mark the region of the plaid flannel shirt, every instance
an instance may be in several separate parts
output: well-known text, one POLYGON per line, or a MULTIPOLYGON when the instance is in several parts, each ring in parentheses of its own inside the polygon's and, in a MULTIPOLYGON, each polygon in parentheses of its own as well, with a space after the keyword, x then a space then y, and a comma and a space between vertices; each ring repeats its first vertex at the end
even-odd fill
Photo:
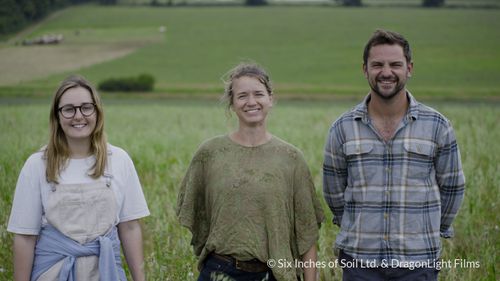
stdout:
POLYGON ((330 130, 325 149, 323 171, 324 197, 334 215, 333 222, 341 227, 334 246, 357 259, 382 265, 386 262, 397 260, 407 262, 432 262, 439 258, 441 250, 440 235, 446 238, 453 236, 452 222, 463 200, 465 181, 455 134, 449 121, 438 112, 416 101, 408 92, 409 107, 394 136, 390 141, 386 142, 380 138, 369 118, 367 107, 370 95, 360 104, 334 122, 330 130))

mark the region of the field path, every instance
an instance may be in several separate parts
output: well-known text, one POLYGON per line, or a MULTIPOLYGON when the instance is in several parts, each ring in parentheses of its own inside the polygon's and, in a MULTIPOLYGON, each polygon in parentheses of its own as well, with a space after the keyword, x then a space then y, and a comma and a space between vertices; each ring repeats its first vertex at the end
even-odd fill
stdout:
POLYGON ((19 46, 3 48, 0 49, 0 86, 12 85, 28 81, 39 79, 57 73, 80 69, 80 68, 126 56, 141 46, 134 44, 118 44, 106 44, 79 46, 75 45, 64 46, 63 44, 52 46, 19 46))

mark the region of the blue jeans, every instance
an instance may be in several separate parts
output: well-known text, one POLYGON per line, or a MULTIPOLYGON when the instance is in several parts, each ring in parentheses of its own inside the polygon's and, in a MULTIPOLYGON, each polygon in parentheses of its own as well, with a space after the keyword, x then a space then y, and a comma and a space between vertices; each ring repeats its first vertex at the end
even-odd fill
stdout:
MULTIPOLYGON (((383 268, 379 267, 375 268, 347 268, 343 268, 343 281, 437 281, 439 271, 434 268, 416 268, 412 270, 405 268, 383 268)), ((341 250, 340 251, 339 260, 354 261, 355 259, 341 250)))
POLYGON ((227 261, 220 260, 210 256, 208 256, 205 261, 203 268, 198 278, 198 281, 276 281, 271 271, 254 273, 255 272, 248 272, 240 270, 235 267, 234 263, 227 261))

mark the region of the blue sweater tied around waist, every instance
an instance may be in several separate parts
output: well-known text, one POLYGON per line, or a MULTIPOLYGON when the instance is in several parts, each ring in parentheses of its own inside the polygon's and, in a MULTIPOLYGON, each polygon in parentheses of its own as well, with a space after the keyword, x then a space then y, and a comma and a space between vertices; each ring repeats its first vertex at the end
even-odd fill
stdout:
POLYGON ((31 278, 31 281, 35 281, 45 272, 61 260, 64 260, 59 276, 58 281, 84 281, 76 279, 76 259, 80 257, 89 256, 99 256, 99 273, 101 281, 126 281, 125 273, 121 265, 120 250, 120 240, 119 240, 116 227, 113 227, 107 234, 100 236, 94 240, 85 244, 81 244, 71 239, 63 234, 51 225, 46 225, 41 231, 35 249, 35 256, 31 278))

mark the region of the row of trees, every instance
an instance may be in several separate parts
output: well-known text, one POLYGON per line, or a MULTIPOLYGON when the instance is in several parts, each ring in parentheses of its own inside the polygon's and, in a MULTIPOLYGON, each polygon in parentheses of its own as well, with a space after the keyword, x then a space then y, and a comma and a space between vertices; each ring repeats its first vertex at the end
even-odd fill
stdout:
MULTIPOLYGON (((445 0, 422 0, 422 5, 426 7, 438 7, 444 5, 445 0)), ((344 6, 362 6, 362 0, 332 0, 344 6)), ((157 0, 150 0, 150 6, 171 6, 175 5, 177 1, 173 0, 168 0, 165 4, 165 1, 157 0)), ((248 6, 262 6, 268 4, 268 0, 244 0, 244 4, 248 6)), ((103 0, 100 2, 112 2, 108 4, 113 4, 117 2, 116 0, 103 0)), ((182 4, 186 5, 186 1, 182 2, 182 4)))
MULTIPOLYGON (((421 4, 425 7, 439 7, 444 5, 445 0, 423 0, 421 4)), ((345 6, 362 6, 362 0, 335 0, 345 6)))
MULTIPOLYGON (((443 6, 445 1, 446 0, 423 0, 422 5, 426 7, 436 7, 443 6)), ((362 6, 362 0, 334 0, 342 5, 347 6, 362 6)), ((264 0, 247 0, 245 1, 247 5, 266 5, 268 1, 264 0)))
MULTIPOLYGON (((69 5, 73 5, 88 2, 92 2, 91 0, 0 0, 0 35, 4 35, 19 30, 25 26, 41 19, 53 11, 69 5)), ((116 4, 117 0, 99 0, 94 2, 98 2, 102 4, 116 4)))

